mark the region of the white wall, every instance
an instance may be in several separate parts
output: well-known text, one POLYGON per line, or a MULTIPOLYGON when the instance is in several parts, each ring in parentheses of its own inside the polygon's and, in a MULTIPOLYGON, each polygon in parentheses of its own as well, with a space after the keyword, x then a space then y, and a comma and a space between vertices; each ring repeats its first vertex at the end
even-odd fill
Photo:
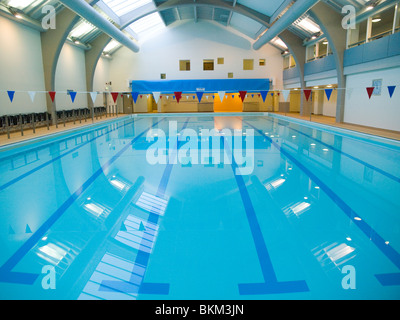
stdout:
POLYGON ((228 31, 225 27, 206 21, 200 21, 196 23, 190 21, 176 24, 146 42, 140 44, 140 53, 135 53, 123 47, 113 54, 113 59, 110 64, 110 79, 112 83, 112 91, 128 91, 128 80, 160 80, 160 73, 167 73, 167 80, 186 79, 228 79, 228 72, 234 72, 234 78, 270 78, 275 80, 274 85, 281 89, 283 83, 282 79, 283 65, 280 51, 268 45, 258 51, 253 51, 249 38, 234 31, 228 31), (203 71, 203 59, 215 59, 215 71, 203 71), (254 59, 254 71, 243 71, 243 59, 254 59), (179 71, 179 60, 191 60, 191 71, 179 71), (258 66, 259 58, 266 59, 266 66, 258 66), (218 65, 217 60, 221 56, 225 60, 223 65, 218 65))
POLYGON ((56 69, 55 80, 55 91, 57 92, 55 100, 57 110, 64 110, 84 108, 88 106, 88 98, 86 81, 85 60, 85 51, 82 49, 67 43, 65 43, 61 51, 56 69), (70 96, 66 94, 67 90, 72 90, 78 92, 74 103, 72 103, 70 96))
MULTIPOLYGON (((105 84, 109 82, 110 82, 110 65, 111 61, 109 59, 101 57, 99 60, 95 70, 93 85, 93 91, 96 92, 96 91, 101 92, 105 91, 105 84)), ((98 94, 95 103, 96 106, 102 106, 103 104, 103 94, 98 94)), ((112 99, 110 97, 110 105, 112 99)))
POLYGON ((0 16, 0 115, 7 114, 13 114, 35 112, 42 112, 47 111, 43 67, 40 32, 32 29, 0 16), (13 103, 10 103, 6 90, 16 91, 13 103), (44 91, 41 93, 37 93, 33 103, 26 91, 44 91))
POLYGON ((344 122, 380 128, 391 130, 400 131, 400 92, 399 88, 400 82, 399 77, 400 71, 400 67, 349 75, 347 76, 346 87, 346 97, 344 115, 344 122), (372 96, 370 100, 365 87, 371 87, 373 79, 382 79, 382 91, 380 96, 372 96), (392 98, 389 97, 387 86, 398 85, 392 98))

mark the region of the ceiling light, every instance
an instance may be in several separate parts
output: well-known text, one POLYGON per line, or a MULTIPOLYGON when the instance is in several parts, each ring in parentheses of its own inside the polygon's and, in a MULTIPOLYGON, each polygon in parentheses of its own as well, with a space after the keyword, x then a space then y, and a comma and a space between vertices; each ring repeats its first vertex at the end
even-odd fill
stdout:
POLYGON ((369 11, 373 9, 375 7, 373 6, 368 6, 366 9, 366 11, 369 11))
POLYGON ((381 18, 376 18, 371 20, 373 21, 371 22, 376 23, 381 21, 381 18))
POLYGON ((14 15, 14 16, 19 19, 22 19, 23 18, 21 14, 17 13, 14 15))

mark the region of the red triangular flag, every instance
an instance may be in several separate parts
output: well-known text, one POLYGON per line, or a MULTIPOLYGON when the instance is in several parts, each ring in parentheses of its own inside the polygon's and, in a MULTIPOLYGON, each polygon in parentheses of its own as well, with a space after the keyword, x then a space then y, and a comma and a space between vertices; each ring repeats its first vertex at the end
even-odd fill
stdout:
POLYGON ((179 103, 179 102, 182 97, 182 92, 174 92, 175 98, 176 96, 177 103, 179 103))
POLYGON ((372 95, 375 88, 376 87, 368 87, 366 88, 369 98, 370 99, 372 95))
POLYGON ((307 101, 309 100, 312 90, 310 89, 304 89, 304 93, 307 101))
POLYGON ((54 101, 56 92, 51 91, 49 92, 48 92, 53 103, 54 101))
POLYGON ((239 92, 240 97, 242 101, 243 103, 246 96, 247 92, 248 91, 239 91, 239 92))
POLYGON ((116 103, 119 93, 117 92, 111 92, 112 97, 114 101, 114 103, 116 103))

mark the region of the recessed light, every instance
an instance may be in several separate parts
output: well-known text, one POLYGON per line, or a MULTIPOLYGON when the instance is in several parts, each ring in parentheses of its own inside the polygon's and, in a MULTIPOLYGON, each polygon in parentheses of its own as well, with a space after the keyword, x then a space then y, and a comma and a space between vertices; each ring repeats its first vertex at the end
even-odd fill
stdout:
POLYGON ((373 9, 375 7, 373 6, 368 6, 366 9, 366 11, 369 11, 373 9))
POLYGON ((380 18, 377 18, 370 20, 374 23, 380 22, 382 20, 380 18))
POLYGON ((21 15, 18 13, 17 12, 14 16, 19 19, 22 19, 23 18, 22 15, 21 15))

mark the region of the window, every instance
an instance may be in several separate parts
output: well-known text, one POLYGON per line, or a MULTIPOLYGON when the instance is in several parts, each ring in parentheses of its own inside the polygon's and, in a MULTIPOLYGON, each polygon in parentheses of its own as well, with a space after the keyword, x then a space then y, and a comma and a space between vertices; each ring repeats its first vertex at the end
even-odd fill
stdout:
POLYGON ((325 39, 318 43, 319 48, 318 49, 318 56, 319 58, 324 57, 328 54, 328 40, 325 39))
POLYGON ((224 58, 219 58, 218 57, 217 62, 219 65, 223 65, 224 63, 224 58))
POLYGON ((180 71, 190 71, 190 60, 180 60, 180 71))
POLYGON ((396 8, 392 7, 378 14, 372 16, 371 19, 371 35, 369 39, 370 40, 375 40, 392 33, 395 9, 396 8))
POLYGON ((228 72, 228 78, 231 79, 235 76, 234 75, 231 71, 229 74, 228 72))
POLYGON ((161 79, 166 79, 166 74, 162 73, 160 76, 161 79))
POLYGON ((351 47, 359 45, 365 42, 366 38, 367 26, 367 20, 365 20, 357 24, 355 29, 349 29, 348 32, 349 32, 348 39, 348 46, 351 47))
POLYGON ((205 59, 204 61, 203 59, 203 70, 206 71, 213 71, 214 69, 214 60, 209 59, 205 59))
POLYGON ((254 70, 254 60, 252 59, 244 59, 243 62, 243 70, 254 70))
POLYGON ((312 61, 316 58, 317 52, 316 50, 317 48, 316 44, 315 44, 308 46, 306 49, 306 58, 307 62, 312 61))
POLYGON ((259 62, 259 66, 265 66, 266 64, 266 60, 264 59, 260 59, 259 62))

